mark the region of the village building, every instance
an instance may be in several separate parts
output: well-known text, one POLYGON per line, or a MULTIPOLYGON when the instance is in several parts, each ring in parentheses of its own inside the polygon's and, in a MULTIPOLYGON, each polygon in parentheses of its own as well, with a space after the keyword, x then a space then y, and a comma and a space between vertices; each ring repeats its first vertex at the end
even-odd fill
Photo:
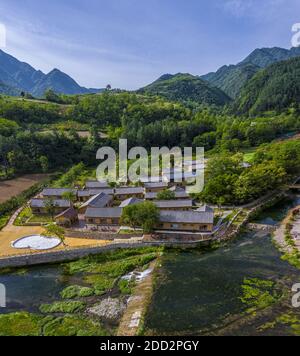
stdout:
POLYGON ((78 222, 78 214, 74 207, 70 207, 70 208, 66 210, 60 214, 55 217, 55 221, 58 225, 66 227, 70 227, 78 222))
POLYGON ((107 181, 102 181, 92 180, 88 180, 90 181, 86 181, 85 185, 85 189, 103 189, 110 188, 110 187, 107 181))
POLYGON ((197 232, 210 233, 213 231, 214 221, 214 212, 212 211, 202 212, 204 211, 171 211, 161 210, 160 213, 160 222, 156 229, 165 230, 175 231, 190 232, 197 232))
POLYGON ((154 182, 152 183, 144 183, 145 191, 146 193, 159 192, 164 190, 168 188, 168 183, 164 182, 154 182))
POLYGON ((85 221, 88 228, 94 228, 100 226, 116 226, 120 225, 120 221, 122 213, 122 208, 118 207, 114 208, 87 208, 85 215, 85 221))
POLYGON ((92 197, 79 207, 79 212, 80 214, 84 214, 86 212, 87 208, 98 208, 111 207, 113 203, 113 197, 102 192, 92 197))
POLYGON ((138 204, 143 202, 143 200, 136 198, 130 198, 126 200, 121 203, 119 207, 122 208, 124 208, 128 206, 138 204))
MULTIPOLYGON (((184 188, 176 186, 174 186, 170 188, 167 190, 173 191, 175 195, 174 199, 178 199, 182 200, 186 199, 190 199, 190 197, 184 188)), ((156 200, 158 196, 158 193, 156 192, 153 192, 149 193, 145 193, 145 199, 148 200, 156 200)))
POLYGON ((144 197, 144 188, 142 187, 121 187, 123 188, 119 188, 115 189, 115 199, 121 201, 122 201, 126 200, 130 198, 134 198, 143 199, 144 197))
MULTIPOLYGON (((32 199, 30 203, 30 207, 34 215, 35 214, 48 214, 48 207, 47 205, 48 203, 46 199, 32 199)), ((53 203, 54 209, 55 214, 59 214, 63 212, 72 206, 72 203, 68 200, 58 199, 54 199, 52 203, 53 203)))
POLYGON ((73 193, 76 198, 77 198, 77 189, 61 188, 47 188, 42 191, 41 196, 44 198, 63 199, 62 198, 65 193, 73 193))
POLYGON ((78 201, 81 202, 85 202, 87 201, 92 197, 98 194, 103 193, 107 195, 113 196, 114 194, 114 189, 110 188, 105 188, 107 189, 91 189, 79 190, 78 193, 78 201))
POLYGON ((161 210, 178 210, 185 211, 193 209, 194 205, 193 200, 189 200, 185 199, 187 200, 170 200, 158 201, 154 201, 154 204, 161 210))

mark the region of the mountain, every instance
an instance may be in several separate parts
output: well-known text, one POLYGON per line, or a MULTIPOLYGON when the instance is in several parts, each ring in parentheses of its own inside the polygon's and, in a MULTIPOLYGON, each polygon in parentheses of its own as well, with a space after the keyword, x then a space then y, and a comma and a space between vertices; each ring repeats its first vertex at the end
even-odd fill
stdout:
POLYGON ((236 65, 224 66, 219 69, 216 73, 210 73, 202 77, 202 79, 206 80, 212 85, 220 89, 226 93, 230 97, 234 99, 238 96, 247 81, 253 77, 261 68, 257 66, 250 63, 242 63, 244 64, 236 65))
POLYGON ((140 93, 146 93, 163 96, 170 100, 183 101, 193 101, 202 104, 207 104, 224 105, 232 100, 223 92, 219 89, 211 85, 200 77, 187 74, 178 73, 174 75, 168 74, 163 75, 157 80, 151 84, 139 90, 140 93))
POLYGON ((277 47, 272 48, 264 48, 255 50, 241 62, 236 65, 223 66, 216 72, 209 73, 201 77, 203 79, 222 90, 229 96, 234 99, 237 98, 245 84, 260 70, 274 63, 296 57, 300 56, 300 48, 285 49, 277 47))
POLYGON ((57 69, 54 69, 49 73, 41 78, 34 86, 31 90, 31 94, 37 97, 41 97, 47 89, 51 89, 55 92, 61 94, 85 94, 90 93, 90 90, 79 86, 76 81, 66 74, 57 69))
POLYGON ((233 105, 233 111, 237 114, 248 114, 251 116, 260 114, 266 111, 275 110, 279 112, 292 106, 298 106, 300 101, 300 57, 287 60, 281 62, 275 63, 260 71, 246 84, 241 93, 233 105))
POLYGON ((45 74, 41 71, 35 69, 27 63, 22 62, 1 50, 0 51, 0 90, 3 94, 12 95, 18 95, 23 91, 27 92, 37 97, 42 97, 44 93, 47 89, 51 89, 60 94, 83 94, 100 92, 102 89, 88 89, 80 86, 70 77, 66 74, 56 69, 47 74, 45 74))

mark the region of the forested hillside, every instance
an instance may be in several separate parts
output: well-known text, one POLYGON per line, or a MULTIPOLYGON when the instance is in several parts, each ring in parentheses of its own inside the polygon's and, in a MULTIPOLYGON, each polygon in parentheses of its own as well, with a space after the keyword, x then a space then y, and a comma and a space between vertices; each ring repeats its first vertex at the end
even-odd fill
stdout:
POLYGON ((280 112, 292 106, 298 108, 300 99, 300 58, 294 58, 287 61, 276 63, 259 72, 247 83, 240 96, 233 106, 233 112, 237 114, 248 114, 252 116, 268 111, 273 111, 280 112))
POLYGON ((223 91, 232 98, 234 99, 238 97, 245 85, 258 71, 267 67, 277 62, 300 56, 300 49, 298 48, 286 49, 275 47, 273 48, 263 48, 255 50, 241 62, 236 65, 223 66, 216 73, 209 73, 206 75, 202 76, 202 78, 223 91))
POLYGON ((156 81, 140 90, 139 92, 162 96, 170 100, 174 100, 184 102, 195 102, 199 104, 204 104, 221 106, 227 104, 231 99, 226 94, 219 89, 211 85, 199 77, 188 74, 182 74, 181 73, 174 75, 165 75, 161 77, 156 81))

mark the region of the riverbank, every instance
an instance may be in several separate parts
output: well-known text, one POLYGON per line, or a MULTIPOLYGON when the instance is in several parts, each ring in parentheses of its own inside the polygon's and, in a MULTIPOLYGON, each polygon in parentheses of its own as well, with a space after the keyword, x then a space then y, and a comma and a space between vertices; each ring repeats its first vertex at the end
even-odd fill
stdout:
MULTIPOLYGON (((0 336, 11 335, 28 336, 32 335, 51 336, 78 336, 89 335, 94 336, 115 335, 123 313, 129 312, 134 306, 133 302, 139 289, 146 291, 151 282, 150 273, 154 268, 156 259, 161 255, 162 249, 148 247, 150 248, 112 251, 58 265, 31 267, 27 270, 2 271, 0 278, 1 282, 6 286, 8 299, 6 308, 0 309, 0 336)), ((141 315, 143 315, 143 305, 141 304, 141 315)))
POLYGON ((299 233, 298 229, 300 221, 300 205, 288 211, 287 215, 280 225, 275 231, 273 235, 273 240, 276 247, 284 254, 282 258, 290 263, 295 267, 300 269, 300 240, 294 237, 299 233), (291 232, 295 229, 294 233, 291 232))
POLYGON ((143 326, 145 315, 153 293, 153 282, 155 270, 159 263, 160 259, 159 258, 150 264, 149 268, 145 271, 146 275, 142 279, 136 286, 133 291, 132 295, 129 299, 127 303, 127 307, 122 318, 117 332, 117 336, 134 336, 138 335, 143 326))

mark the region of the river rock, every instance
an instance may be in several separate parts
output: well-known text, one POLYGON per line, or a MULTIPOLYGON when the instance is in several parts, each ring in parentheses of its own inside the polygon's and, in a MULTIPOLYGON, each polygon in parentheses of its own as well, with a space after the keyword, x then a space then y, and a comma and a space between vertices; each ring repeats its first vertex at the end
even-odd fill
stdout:
POLYGON ((116 322, 120 319, 124 312, 126 308, 126 305, 124 301, 120 299, 116 298, 112 298, 108 298, 103 300, 99 303, 88 309, 87 310, 88 313, 110 322, 116 322))

